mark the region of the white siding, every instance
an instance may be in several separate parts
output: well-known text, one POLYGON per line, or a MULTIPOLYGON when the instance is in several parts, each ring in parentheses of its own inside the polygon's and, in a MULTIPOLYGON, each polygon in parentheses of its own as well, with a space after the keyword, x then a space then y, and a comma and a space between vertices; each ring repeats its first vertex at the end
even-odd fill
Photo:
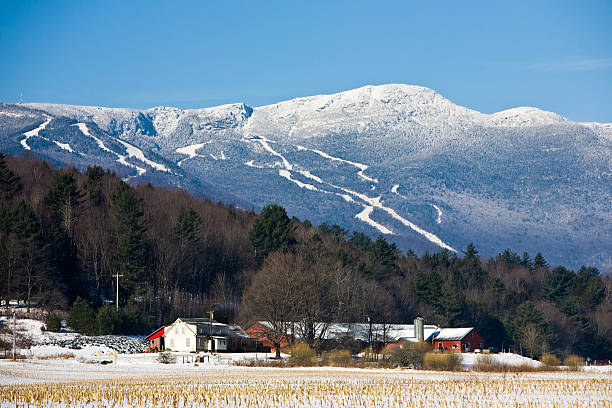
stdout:
POLYGON ((166 350, 172 351, 189 352, 196 352, 196 343, 195 326, 188 325, 178 319, 167 330, 164 335, 166 347, 166 350))

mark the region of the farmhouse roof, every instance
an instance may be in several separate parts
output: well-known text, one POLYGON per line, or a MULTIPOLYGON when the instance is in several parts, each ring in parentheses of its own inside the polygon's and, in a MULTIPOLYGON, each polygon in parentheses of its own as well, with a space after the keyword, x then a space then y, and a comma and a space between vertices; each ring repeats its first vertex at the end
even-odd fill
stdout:
POLYGON ((465 337, 475 328, 470 327, 468 328, 449 328, 439 329, 433 336, 433 340, 447 341, 456 340, 461 340, 465 337))

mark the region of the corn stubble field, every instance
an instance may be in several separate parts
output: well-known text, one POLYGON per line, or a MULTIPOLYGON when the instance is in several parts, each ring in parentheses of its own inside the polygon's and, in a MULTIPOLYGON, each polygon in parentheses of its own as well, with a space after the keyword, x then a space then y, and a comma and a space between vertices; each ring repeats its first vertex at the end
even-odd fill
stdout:
POLYGON ((545 373, 535 375, 511 374, 438 373, 391 370, 276 369, 272 368, 259 369, 236 368, 234 369, 195 371, 185 375, 162 375, 159 379, 151 378, 100 379, 96 380, 0 386, 0 406, 5 407, 118 407, 122 406, 165 407, 399 407, 454 407, 458 406, 481 407, 612 407, 612 380, 607 374, 602 377, 545 373))

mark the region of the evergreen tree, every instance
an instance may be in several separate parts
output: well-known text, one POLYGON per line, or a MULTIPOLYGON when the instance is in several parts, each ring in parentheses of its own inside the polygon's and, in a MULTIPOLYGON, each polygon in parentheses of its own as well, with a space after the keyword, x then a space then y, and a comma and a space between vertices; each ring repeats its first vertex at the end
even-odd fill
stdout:
POLYGON ((476 260, 478 256, 478 252, 475 247, 473 243, 469 243, 466 248, 467 249, 463 252, 464 254, 464 260, 469 261, 476 260))
POLYGON ((83 195, 78 188, 77 183, 73 171, 59 171, 54 175, 49 193, 46 198, 46 202, 52 210, 55 218, 59 223, 64 231, 69 237, 73 237, 73 228, 74 220, 76 219, 83 195))
POLYGON ((10 170, 6 164, 4 155, 0 152, 0 199, 8 199, 12 198, 15 193, 20 190, 21 186, 21 182, 19 178, 10 170))
POLYGON ((538 252, 535 257, 534 259, 533 266, 535 269, 540 268, 548 268, 548 264, 540 252, 538 252))
POLYGON ((102 197, 101 182, 104 175, 104 171, 101 167, 96 165, 92 167, 88 167, 85 173, 85 180, 84 185, 87 195, 87 197, 91 205, 99 205, 102 201, 102 197))
POLYGON ((529 270, 533 269, 533 262, 528 253, 529 252, 524 252, 523 255, 521 262, 521 265, 526 268, 531 269, 529 270))
POLYGON ((380 235, 375 242, 368 247, 368 269, 370 272, 371 276, 378 280, 384 280, 396 274, 399 270, 395 262, 397 248, 394 244, 390 244, 380 235))
POLYGON ((372 243, 372 239, 371 241, 370 237, 365 234, 358 232, 353 232, 351 236, 348 241, 350 243, 359 247, 366 248, 368 248, 372 243))
POLYGON ((415 273, 412 283, 413 285, 412 289, 415 296, 418 300, 426 304, 437 306, 442 292, 442 280, 439 274, 435 271, 430 271, 420 270, 415 273))
POLYGON ((179 211, 176 223, 174 227, 174 233, 181 247, 183 247, 191 243, 195 243, 199 241, 199 236, 200 228, 202 224, 202 220, 196 211, 191 208, 187 209, 182 206, 179 211))
POLYGON ((96 316, 95 323, 96 327, 95 328, 98 335, 104 335, 115 334, 121 323, 120 321, 120 317, 116 310, 113 306, 107 304, 98 309, 96 316))
POLYGON ((126 183, 122 181, 116 184, 111 196, 111 211, 114 221, 114 227, 116 234, 116 259, 118 263, 119 272, 123 275, 120 287, 124 294, 124 298, 139 293, 144 286, 143 274, 144 270, 143 263, 144 237, 145 227, 143 221, 144 213, 142 207, 142 201, 136 197, 131 187, 126 183))
POLYGON ((283 207, 275 204, 271 204, 263 208, 261 215, 255 222, 249 233, 249 239, 255 250, 255 258, 260 264, 264 260, 268 253, 277 249, 287 249, 295 243, 294 234, 294 228, 283 207))
POLYGON ((552 302, 558 302, 568 295, 569 292, 574 283, 575 274, 574 273, 561 266, 559 266, 550 271, 544 284, 542 295, 543 298, 552 302))
POLYGON ((94 314, 87 301, 77 296, 73 304, 68 317, 68 325, 81 334, 93 334, 94 330, 94 314))
POLYGON ((581 299, 584 306, 589 309, 592 309, 600 304, 605 299, 606 295, 605 287, 599 275, 599 270, 594 267, 586 267, 582 266, 575 278, 574 283, 573 293, 581 299))
POLYGON ((508 248, 503 251, 503 252, 499 254, 497 258, 502 261, 509 265, 517 265, 521 264, 521 259, 519 255, 515 252, 508 248))
POLYGON ((449 282, 444 282, 441 289, 441 295, 437 300, 437 310, 441 315, 445 317, 446 321, 450 327, 460 325, 459 316, 462 310, 462 302, 458 290, 452 286, 449 282))

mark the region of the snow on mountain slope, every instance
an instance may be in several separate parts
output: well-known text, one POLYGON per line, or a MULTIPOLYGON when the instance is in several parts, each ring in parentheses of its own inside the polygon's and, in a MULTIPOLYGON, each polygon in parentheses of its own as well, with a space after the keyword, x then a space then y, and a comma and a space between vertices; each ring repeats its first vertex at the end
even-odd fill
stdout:
MULTIPOLYGON (((374 235, 384 234, 402 247, 417 250, 462 249, 469 241, 477 244, 482 255, 493 255, 507 247, 520 251, 543 252, 548 260, 572 266, 588 263, 606 267, 612 265, 612 124, 572 122, 554 113, 524 106, 487 115, 455 104, 433 90, 417 86, 392 84, 364 87, 334 94, 305 97, 254 108, 241 103, 201 109, 154 108, 143 110, 42 104, 6 105, 0 108, 0 127, 7 136, 0 144, 8 151, 20 151, 24 135, 38 131, 50 140, 70 147, 74 152, 54 150, 41 143, 31 148, 60 163, 84 165, 87 160, 115 166, 134 183, 152 176, 200 194, 205 183, 213 183, 216 189, 260 207, 274 201, 286 207, 290 214, 318 223, 325 222, 374 235), (46 114, 54 119, 42 129, 46 114)), ((41 138, 26 137, 28 144, 41 138)))
POLYGON ((541 110, 533 107, 520 107, 505 110, 488 115, 488 117, 485 122, 489 126, 512 127, 543 126, 556 124, 569 121, 567 119, 555 113, 541 110))

